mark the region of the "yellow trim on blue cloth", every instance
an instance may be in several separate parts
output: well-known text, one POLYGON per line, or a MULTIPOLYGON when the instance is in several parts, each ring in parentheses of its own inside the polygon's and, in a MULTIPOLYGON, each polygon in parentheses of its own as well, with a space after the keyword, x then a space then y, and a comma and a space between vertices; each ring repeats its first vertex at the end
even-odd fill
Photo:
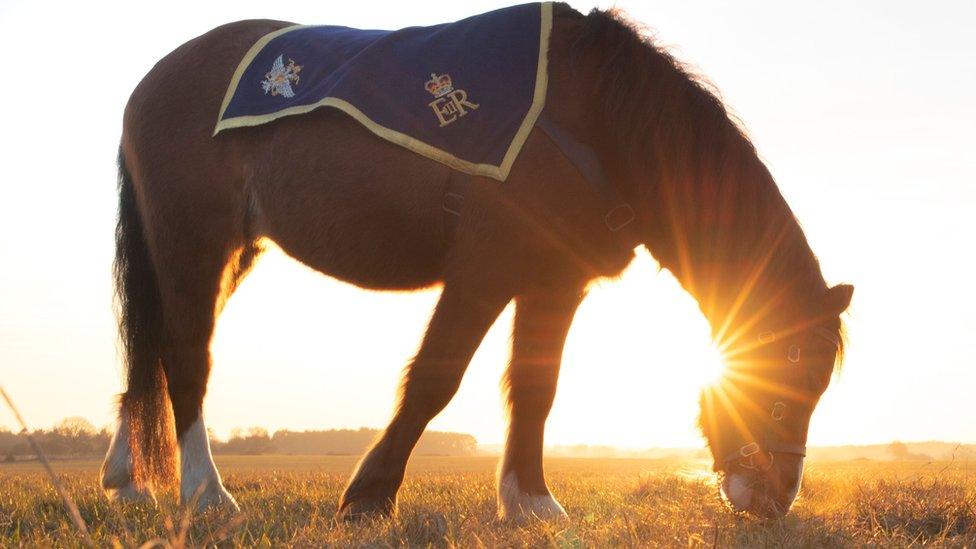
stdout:
POLYGON ((344 100, 334 97, 326 97, 316 103, 292 107, 264 115, 244 116, 221 120, 226 109, 235 93, 241 77, 254 58, 269 41, 285 33, 309 26, 307 25, 293 25, 270 33, 262 37, 248 50, 235 71, 222 103, 213 136, 226 129, 256 126, 287 116, 303 114, 324 106, 336 108, 348 114, 377 136, 404 147, 423 156, 465 173, 492 178, 501 181, 506 179, 524 143, 529 135, 544 107, 548 83, 548 50, 553 21, 552 16, 552 2, 543 2, 541 6, 541 23, 537 69, 533 101, 499 166, 489 164, 469 162, 419 140, 376 123, 356 107, 344 100))

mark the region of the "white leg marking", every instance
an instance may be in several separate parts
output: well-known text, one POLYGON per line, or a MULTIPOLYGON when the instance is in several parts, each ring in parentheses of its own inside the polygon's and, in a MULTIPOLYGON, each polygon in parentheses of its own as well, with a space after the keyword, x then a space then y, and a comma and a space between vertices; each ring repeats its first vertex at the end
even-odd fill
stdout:
POLYGON ((239 507, 235 500, 224 488, 212 457, 208 435, 202 417, 199 417, 182 436, 179 441, 181 466, 180 494, 182 503, 186 505, 195 502, 196 509, 203 509, 213 507, 226 507, 239 512, 239 507))
POLYGON ((531 516, 544 520, 556 520, 568 518, 567 514, 563 508, 552 495, 533 495, 526 493, 520 489, 516 475, 513 470, 500 477, 498 485, 498 509, 500 518, 505 520, 531 516))
POLYGON ((149 501, 156 502, 150 486, 137 486, 133 481, 133 473, 132 452, 130 444, 129 421, 126 411, 120 411, 119 418, 105 458, 101 467, 101 484, 107 496, 113 501, 149 501))

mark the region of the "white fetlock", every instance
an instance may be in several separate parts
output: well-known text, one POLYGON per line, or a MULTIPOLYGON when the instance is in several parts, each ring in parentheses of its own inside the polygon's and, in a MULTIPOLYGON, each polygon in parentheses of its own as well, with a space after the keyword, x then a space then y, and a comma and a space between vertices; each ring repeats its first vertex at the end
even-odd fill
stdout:
POLYGON ((108 498, 114 502, 157 502, 149 485, 138 485, 134 482, 132 456, 129 435, 129 424, 126 414, 122 412, 109 446, 108 451, 101 467, 101 485, 108 498))
POLYGON ((198 511, 202 511, 210 509, 226 509, 235 512, 240 512, 239 506, 233 497, 222 485, 219 478, 207 480, 204 483, 196 485, 191 491, 188 486, 185 490, 181 481, 181 503, 184 505, 192 505, 194 510, 198 511))
POLYGON ((528 494, 520 489, 517 478, 513 470, 501 477, 498 487, 498 509, 499 517, 504 520, 509 520, 533 517, 547 521, 553 521, 567 519, 568 515, 563 508, 551 494, 539 495, 528 494))
POLYGON ((195 510, 218 508, 230 509, 235 512, 240 510, 236 501, 227 490, 223 487, 220 476, 213 461, 206 428, 201 417, 197 419, 179 440, 181 468, 180 493, 182 505, 192 505, 195 510))

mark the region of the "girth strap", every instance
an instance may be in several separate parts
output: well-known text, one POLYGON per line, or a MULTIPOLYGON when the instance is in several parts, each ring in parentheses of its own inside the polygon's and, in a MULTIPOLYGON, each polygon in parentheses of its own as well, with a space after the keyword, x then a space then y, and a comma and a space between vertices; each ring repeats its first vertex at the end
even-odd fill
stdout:
POLYGON ((536 121, 536 126, 545 132, 567 159, 573 164, 584 180, 591 184, 600 196, 606 208, 603 222, 622 248, 631 250, 641 242, 637 233, 636 213, 632 206, 624 199, 619 191, 608 179, 596 154, 593 149, 580 142, 553 121, 543 111, 536 121))
MULTIPOLYGON (((595 189, 605 206, 604 223, 614 239, 622 249, 629 251, 641 243, 637 228, 635 211, 608 179, 596 154, 593 149, 580 142, 553 121, 543 111, 536 121, 536 126, 544 132, 576 169, 585 181, 595 189)), ((470 176, 451 170, 446 187, 442 205, 446 221, 446 234, 451 235, 456 229, 465 195, 465 183, 470 176)))
POLYGON ((446 240, 452 240, 458 226, 463 205, 467 192, 467 188, 468 179, 472 176, 450 169, 442 201, 442 209, 445 214, 445 232, 446 240))

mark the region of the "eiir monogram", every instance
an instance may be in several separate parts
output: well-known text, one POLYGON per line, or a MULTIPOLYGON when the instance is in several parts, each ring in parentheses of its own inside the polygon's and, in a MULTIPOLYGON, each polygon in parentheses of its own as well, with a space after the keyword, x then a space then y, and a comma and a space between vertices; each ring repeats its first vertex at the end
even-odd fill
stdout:
POLYGON ((425 89, 435 96, 435 100, 428 104, 433 111, 442 127, 447 125, 464 116, 470 111, 475 110, 480 106, 468 100, 467 93, 461 89, 454 89, 451 77, 446 74, 439 76, 432 72, 431 79, 425 83, 425 89))

